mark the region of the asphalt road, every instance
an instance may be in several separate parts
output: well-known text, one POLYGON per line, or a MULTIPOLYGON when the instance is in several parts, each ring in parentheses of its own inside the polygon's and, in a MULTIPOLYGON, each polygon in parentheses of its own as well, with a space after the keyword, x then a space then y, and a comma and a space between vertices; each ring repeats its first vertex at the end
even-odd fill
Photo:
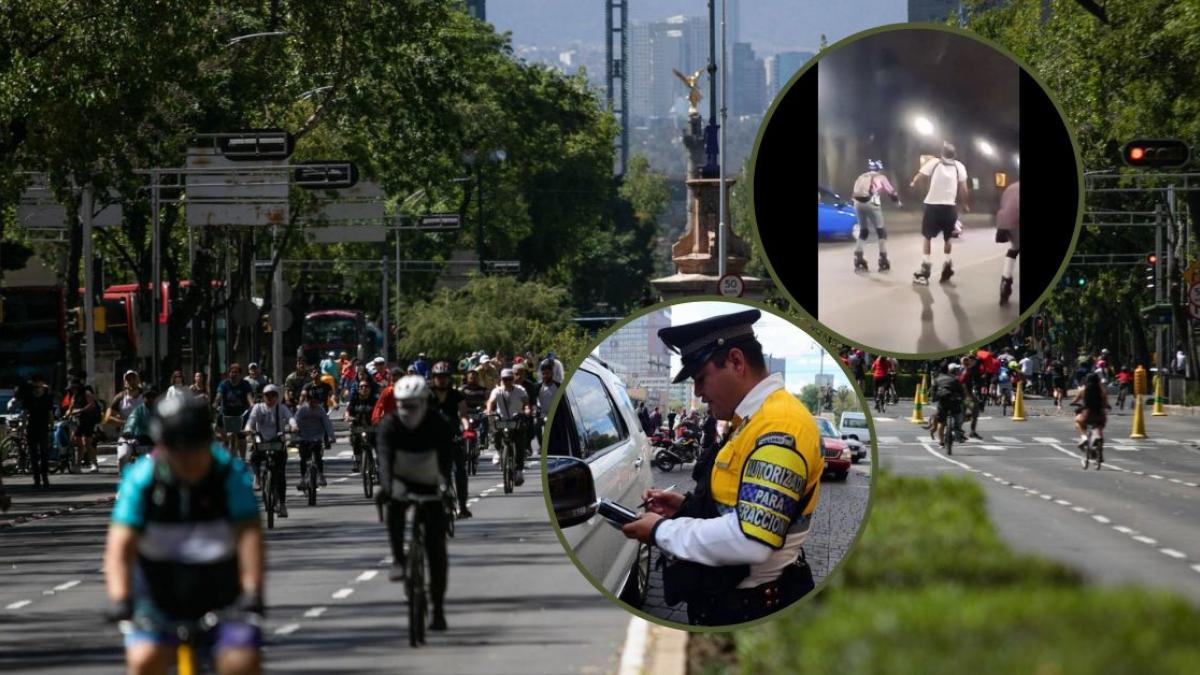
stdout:
MULTIPOLYGON (((814 513, 812 527, 803 548, 817 585, 829 575, 848 552, 861 526, 868 502, 871 473, 870 457, 853 466, 846 480, 842 482, 828 478, 822 480, 820 497, 814 513)), ((645 611, 655 616, 685 624, 687 620, 686 602, 668 606, 663 599, 661 571, 654 567, 651 577, 650 590, 645 611)), ((689 464, 670 472, 663 472, 656 467, 652 469, 656 488, 678 484, 677 491, 684 492, 692 490, 696 483, 690 478, 693 465, 689 464)))
MULTIPOLYGON (((450 587, 447 598, 448 632, 430 635, 426 647, 409 649, 402 588, 385 580, 389 552, 385 530, 352 471, 347 444, 339 443, 326 456, 328 487, 321 490, 316 507, 307 507, 293 485, 298 479, 298 461, 290 460, 290 517, 268 532, 266 663, 269 673, 602 673, 616 670, 630 616, 598 595, 565 556, 549 523, 538 475, 531 462, 526 484, 504 496, 498 472, 486 461, 471 482, 473 519, 458 522, 456 537, 450 541, 450 587)), ((119 672, 123 660, 120 635, 99 618, 105 604, 100 560, 110 505, 100 504, 0 529, 3 569, 0 586, 0 672, 89 674, 119 672)), ((98 475, 67 476, 55 481, 82 503, 110 496, 114 477, 110 469, 98 475)), ((18 509, 29 503, 28 476, 10 479, 18 509)), ((37 499, 52 504, 55 493, 39 493, 37 499)))
POLYGON ((967 215, 962 218, 966 229, 961 238, 952 240, 955 275, 945 285, 938 282, 944 256, 940 237, 932 243, 932 277, 928 286, 913 285, 912 279, 922 260, 919 212, 895 212, 885 207, 884 219, 890 235, 886 242, 892 269, 883 273, 877 270, 878 240, 872 233, 863 252, 871 270, 868 274, 853 270, 853 242, 820 242, 818 254, 818 318, 825 326, 853 340, 884 351, 904 353, 933 353, 954 350, 991 335, 1016 320, 1019 315, 1019 265, 1009 306, 998 305, 1000 276, 1007 246, 994 243, 994 230, 987 216, 967 215))
POLYGON ((1006 541, 1016 549, 1065 562, 1083 571, 1089 579, 1104 585, 1136 584, 1175 591, 1200 603, 1200 418, 1185 416, 1151 417, 1146 410, 1147 439, 1129 440, 1132 424, 1129 410, 1110 412, 1103 470, 1083 470, 1075 443, 1079 440, 1067 412, 1059 413, 1044 401, 1028 403, 1025 423, 998 417, 999 408, 988 408, 977 426, 984 440, 955 445, 949 458, 918 425, 910 423, 910 400, 875 419, 882 465, 898 474, 930 477, 944 474, 972 476, 984 489, 992 521, 1006 541))

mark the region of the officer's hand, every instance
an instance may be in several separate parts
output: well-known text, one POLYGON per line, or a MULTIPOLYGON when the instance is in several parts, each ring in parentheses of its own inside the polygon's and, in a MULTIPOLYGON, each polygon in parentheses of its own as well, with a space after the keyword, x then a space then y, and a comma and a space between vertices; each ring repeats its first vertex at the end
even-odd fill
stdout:
POLYGON ((643 501, 647 502, 646 509, 648 511, 666 517, 673 517, 682 505, 685 498, 685 495, 676 492, 653 489, 648 489, 643 495, 643 501))
POLYGON ((638 519, 631 522, 622 527, 622 532, 627 538, 636 539, 644 543, 653 543, 652 536, 653 529, 656 523, 663 519, 662 515, 655 513, 643 513, 638 519))
POLYGON ((132 601, 128 598, 111 602, 105 613, 105 620, 111 623, 117 623, 130 620, 133 614, 133 608, 132 601))

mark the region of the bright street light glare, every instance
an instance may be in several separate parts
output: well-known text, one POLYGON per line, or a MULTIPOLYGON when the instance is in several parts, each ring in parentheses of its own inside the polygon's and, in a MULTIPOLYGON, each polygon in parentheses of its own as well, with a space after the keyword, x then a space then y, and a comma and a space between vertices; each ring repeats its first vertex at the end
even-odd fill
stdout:
POLYGON ((1020 159, 1019 152, 1018 154, 1014 154, 1014 161, 1015 165, 1019 167, 1020 163, 1020 159))
POLYGON ((989 157, 995 157, 995 149, 989 142, 981 138, 977 140, 977 147, 983 154, 989 157))
POLYGON ((913 122, 915 128, 920 134, 928 136, 933 134, 934 130, 934 125, 927 117, 921 116, 917 116, 913 122))

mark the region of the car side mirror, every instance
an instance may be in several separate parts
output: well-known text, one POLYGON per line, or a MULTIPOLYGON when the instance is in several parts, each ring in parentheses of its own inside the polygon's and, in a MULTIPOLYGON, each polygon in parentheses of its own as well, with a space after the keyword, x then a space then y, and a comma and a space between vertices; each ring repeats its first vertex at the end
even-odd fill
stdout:
POLYGON ((567 456, 548 456, 547 461, 547 481, 552 507, 560 528, 572 527, 590 519, 597 512, 597 496, 593 477, 589 466, 580 459, 567 456))

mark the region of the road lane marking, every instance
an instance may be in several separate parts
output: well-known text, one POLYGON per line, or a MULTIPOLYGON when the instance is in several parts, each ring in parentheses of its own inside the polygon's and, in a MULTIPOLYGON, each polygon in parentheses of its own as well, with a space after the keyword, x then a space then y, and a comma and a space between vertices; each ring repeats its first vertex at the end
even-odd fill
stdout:
POLYGON ((1184 485, 1195 488, 1196 487, 1200 487, 1200 484, 1193 482, 1185 482, 1184 485))
POLYGON ((1181 445, 1180 441, 1168 438, 1156 438, 1158 437, 1150 439, 1155 443, 1162 445, 1181 445))
POLYGON ((1190 567, 1196 572, 1200 573, 1200 564, 1195 564, 1190 567))
POLYGON ((622 648, 622 652, 618 675, 639 675, 645 671, 644 664, 649 628, 649 622, 639 617, 632 617, 629 623, 625 640, 622 648))
POLYGON ((1107 524, 1111 523, 1111 519, 1101 515, 1095 514, 1091 517, 1096 521, 1103 524, 1107 524))
POLYGON ((321 616, 328 608, 324 606, 320 606, 309 609, 302 615, 306 618, 317 618, 321 616))
POLYGON ((1170 557, 1178 559, 1184 559, 1187 557, 1186 554, 1176 550, 1168 548, 1162 548, 1158 550, 1164 554, 1170 557))
POLYGON ((1131 535, 1135 533, 1135 531, 1128 527, 1124 526, 1114 526, 1113 529, 1124 534, 1131 535))
POLYGON ((1069 501, 1061 499, 1057 499, 1056 498, 1055 503, 1064 506, 1071 506, 1071 503, 1069 501))
POLYGON ((369 581, 374 578, 378 574, 378 570, 367 570, 358 575, 355 580, 357 582, 362 582, 369 581))
POLYGON ((335 483, 340 483, 348 481, 348 477, 342 477, 334 480, 335 483))
POLYGON ((331 596, 335 599, 344 599, 354 593, 354 588, 342 588, 334 592, 331 596))
POLYGON ((288 635, 294 632, 300 628, 300 623, 291 623, 281 626, 274 631, 276 635, 288 635))
POLYGON ((1015 437, 1003 436, 996 436, 993 438, 997 441, 1010 444, 1023 444, 1019 439, 1015 437))
POLYGON ((468 499, 467 504, 468 507, 478 502, 480 498, 470 498, 472 499, 468 499))
POLYGON ((1085 508, 1080 506, 1075 506, 1071 508, 1073 509, 1072 510, 1078 513, 1083 513, 1087 512, 1088 509, 1085 508))
POLYGON ((982 445, 978 446, 985 450, 994 451, 1006 451, 1009 449, 1003 446, 991 445, 982 445))
POLYGON ((1053 499, 1052 495, 1046 494, 1041 494, 1040 496, 1043 500, 1047 500, 1048 501, 1053 499))
POLYGON ((976 472, 976 470, 966 464, 945 456, 933 450, 929 444, 922 442, 920 445, 930 454, 938 458, 960 467, 970 472, 976 472))
POLYGON ((881 436, 878 440, 879 445, 893 445, 902 443, 900 437, 896 436, 881 436))
POLYGON ((73 580, 60 584, 54 587, 54 591, 63 591, 68 590, 73 587, 78 585, 82 582, 79 580, 73 580))
POLYGON ((393 557, 389 555, 381 559, 380 562, 381 565, 390 565, 393 561, 393 557))
POLYGON ((1150 545, 1156 545, 1158 542, 1154 539, 1143 535, 1133 536, 1133 540, 1150 545))
POLYGON ((1040 443, 1052 444, 1060 442, 1057 439, 1049 437, 1034 437, 1033 440, 1040 443))
POLYGON ((27 600, 22 600, 11 603, 5 607, 9 610, 15 610, 20 609, 30 604, 33 601, 27 600))
POLYGON ((1149 477, 1153 479, 1162 480, 1163 480, 1163 476, 1159 475, 1151 474, 1149 477))
POLYGON ((342 459, 351 458, 353 455, 353 451, 342 451, 338 453, 337 458, 342 459))

